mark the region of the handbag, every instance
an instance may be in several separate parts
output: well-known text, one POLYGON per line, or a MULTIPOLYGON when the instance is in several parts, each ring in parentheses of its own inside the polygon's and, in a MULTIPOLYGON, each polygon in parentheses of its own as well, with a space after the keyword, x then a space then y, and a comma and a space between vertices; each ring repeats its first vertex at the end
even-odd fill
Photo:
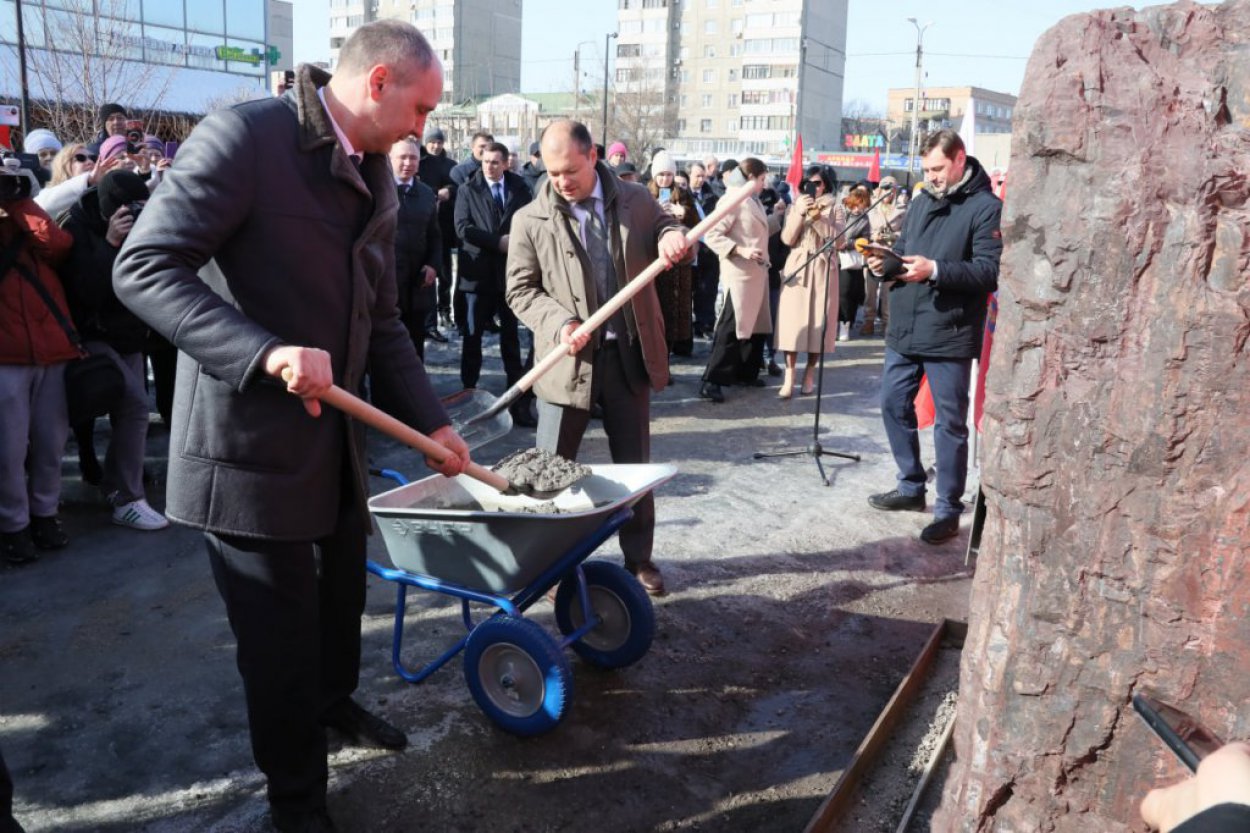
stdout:
POLYGON ((90 354, 85 348, 75 327, 35 273, 16 259, 25 240, 20 235, 12 246, 0 256, 1 275, 7 274, 9 267, 14 268, 37 292, 80 355, 67 363, 64 373, 68 417, 71 425, 89 421, 111 412, 125 393, 125 379, 121 369, 108 354, 90 354))
POLYGON ((861 269, 865 267, 866 262, 864 257, 860 252, 853 250, 843 250, 838 252, 839 260, 839 264, 842 269, 861 269))

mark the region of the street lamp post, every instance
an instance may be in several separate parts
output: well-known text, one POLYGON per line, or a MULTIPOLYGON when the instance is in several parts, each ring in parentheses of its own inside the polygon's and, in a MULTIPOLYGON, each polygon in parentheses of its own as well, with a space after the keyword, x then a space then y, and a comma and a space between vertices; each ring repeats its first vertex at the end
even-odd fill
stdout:
POLYGON ((580 41, 575 47, 574 60, 574 121, 580 121, 580 100, 581 66, 580 55, 581 47, 585 45, 593 45, 595 42, 588 40, 580 41))
POLYGON ((607 33, 605 37, 604 66, 603 109, 603 117, 602 132, 600 138, 600 143, 606 145, 607 141, 608 123, 608 106, 609 66, 610 39, 617 38, 619 33, 607 33))
POLYGON ((909 172, 914 171, 915 156, 917 149, 918 118, 921 105, 920 99, 922 78, 922 44, 924 31, 932 25, 932 21, 926 22, 922 27, 915 17, 909 17, 908 21, 916 27, 917 33, 916 62, 915 89, 912 114, 911 133, 909 140, 908 168, 909 172))
POLYGON ((21 0, 15 2, 17 47, 19 67, 20 100, 21 112, 21 127, 24 141, 30 130, 30 113, 25 38, 22 5, 21 0))

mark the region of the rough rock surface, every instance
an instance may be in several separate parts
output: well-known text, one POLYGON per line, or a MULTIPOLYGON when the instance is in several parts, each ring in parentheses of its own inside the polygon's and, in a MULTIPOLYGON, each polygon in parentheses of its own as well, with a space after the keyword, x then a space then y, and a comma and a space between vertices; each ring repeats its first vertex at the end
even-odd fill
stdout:
POLYGON ((1182 771, 1131 712, 1130 695, 1145 686, 1189 710, 1226 738, 1250 735, 1250 675, 1250 572, 1244 569, 1250 513, 1250 289, 1246 283, 1250 258, 1250 1, 1233 0, 1217 7, 1183 3, 1142 10, 1120 9, 1067 18, 1038 40, 1018 105, 1005 216, 1001 309, 990 372, 984 476, 988 510, 961 673, 955 764, 934 830, 1057 831, 1142 831, 1136 805, 1148 787, 1181 777, 1182 771))

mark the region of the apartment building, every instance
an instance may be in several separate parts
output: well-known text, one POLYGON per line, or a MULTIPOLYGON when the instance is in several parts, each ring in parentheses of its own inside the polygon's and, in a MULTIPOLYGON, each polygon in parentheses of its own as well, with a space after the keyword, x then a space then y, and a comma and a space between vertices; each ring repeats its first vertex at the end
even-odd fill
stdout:
POLYGON ((337 65, 338 51, 350 33, 364 23, 381 19, 398 19, 413 23, 426 35, 443 65, 445 75, 443 101, 451 104, 520 90, 522 0, 330 0, 330 26, 331 68, 337 65))
MULTIPOLYGON (((969 108, 974 108, 976 133, 1010 133, 1017 97, 1012 95, 975 87, 922 87, 920 108, 917 127, 920 133, 947 127, 959 129, 965 113, 969 108)), ((892 88, 888 91, 887 118, 891 130, 904 136, 909 135, 914 106, 915 88, 892 88)))
MULTIPOLYGON (((661 144, 679 154, 785 156, 798 128, 807 148, 839 147, 848 0, 618 0, 618 40, 616 48, 615 90, 618 108, 622 99, 650 101, 663 123, 661 144)), ((616 119, 618 129, 628 130, 628 126, 616 119)))

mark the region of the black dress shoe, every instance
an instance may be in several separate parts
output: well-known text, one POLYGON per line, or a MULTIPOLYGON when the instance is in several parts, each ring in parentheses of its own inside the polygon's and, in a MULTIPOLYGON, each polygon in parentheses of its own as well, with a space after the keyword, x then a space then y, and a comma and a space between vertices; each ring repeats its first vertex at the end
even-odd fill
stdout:
POLYGON ((767 372, 769 376, 776 377, 782 375, 782 368, 774 361, 770 361, 767 367, 767 372))
POLYGON ((923 494, 912 496, 905 495, 897 490, 868 496, 868 503, 874 508, 885 511, 925 511, 925 499, 923 494))
POLYGON ((698 394, 700 398, 709 400, 716 403, 723 403, 725 399, 721 386, 717 384, 704 382, 701 386, 698 394))
POLYGON ((920 539, 926 543, 933 544, 939 544, 956 537, 959 531, 959 516, 938 519, 924 528, 920 534, 920 539))
POLYGON ((69 539, 58 517, 54 515, 45 517, 31 516, 31 524, 30 528, 32 541, 37 548, 47 550, 61 549, 68 544, 69 539))
POLYGON ((430 328, 425 334, 427 338, 439 343, 448 343, 448 338, 435 328, 430 328))
POLYGON ((329 815, 324 809, 314 810, 281 810, 275 807, 271 809, 271 820, 274 828, 281 833, 335 833, 337 829, 329 815))
POLYGON ((402 731, 366 710, 352 699, 348 698, 323 717, 321 722, 326 726, 340 732, 356 745, 395 750, 404 749, 408 743, 407 737, 402 731))

